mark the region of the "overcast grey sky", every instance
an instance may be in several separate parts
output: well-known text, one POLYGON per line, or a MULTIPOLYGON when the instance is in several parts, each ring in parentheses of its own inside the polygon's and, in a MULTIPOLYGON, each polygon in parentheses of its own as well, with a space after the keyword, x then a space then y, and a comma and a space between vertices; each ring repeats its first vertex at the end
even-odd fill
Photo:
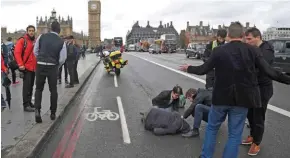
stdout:
MULTIPOLYGON (((216 28, 220 24, 228 25, 232 21, 241 21, 244 25, 248 20, 253 26, 254 22, 262 31, 271 26, 290 27, 290 0, 273 0, 255 1, 245 0, 241 1, 237 0, 227 0, 223 1, 219 0, 105 0, 101 0, 102 6, 102 12, 101 19, 102 31, 101 33, 102 39, 117 36, 125 36, 128 30, 130 30, 133 23, 138 20, 141 25, 145 26, 149 19, 151 26, 158 26, 161 19, 165 23, 172 21, 178 32, 186 27, 186 22, 189 21, 191 25, 198 25, 201 19, 206 26, 208 23, 216 28)), ((73 17, 73 30, 79 32, 81 31, 88 32, 88 23, 87 6, 88 0, 1 0, 1 26, 7 26, 9 31, 15 31, 15 29, 24 29, 27 25, 31 24, 35 25, 36 21, 36 16, 50 16, 50 12, 54 7, 57 12, 57 16, 60 15, 66 18, 69 15, 73 17)))

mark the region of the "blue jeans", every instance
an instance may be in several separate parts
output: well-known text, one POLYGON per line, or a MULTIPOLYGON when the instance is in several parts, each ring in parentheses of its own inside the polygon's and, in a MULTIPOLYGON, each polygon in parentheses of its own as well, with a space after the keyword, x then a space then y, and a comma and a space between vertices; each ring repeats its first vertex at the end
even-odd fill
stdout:
POLYGON ((206 121, 209 119, 204 119, 202 118, 207 118, 210 110, 210 106, 205 105, 201 104, 197 104, 195 108, 194 117, 194 123, 193 128, 198 128, 196 129, 200 128, 200 125, 202 120, 206 121))
POLYGON ((247 116, 248 109, 243 107, 227 106, 218 106, 212 105, 210 110, 208 124, 206 130, 206 132, 204 142, 202 149, 202 153, 201 157, 204 158, 212 158, 214 153, 216 141, 216 137, 219 129, 221 125, 225 120, 227 115, 228 115, 228 138, 223 154, 223 158, 236 158, 238 157, 239 147, 241 143, 242 139, 242 135, 245 121, 247 116))

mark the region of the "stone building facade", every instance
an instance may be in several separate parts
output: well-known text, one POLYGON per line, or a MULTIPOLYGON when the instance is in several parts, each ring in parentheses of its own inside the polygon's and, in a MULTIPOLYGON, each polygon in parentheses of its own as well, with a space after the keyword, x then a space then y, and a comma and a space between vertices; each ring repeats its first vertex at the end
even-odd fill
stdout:
POLYGON ((41 34, 46 33, 50 31, 50 25, 53 21, 57 21, 60 23, 61 29, 60 36, 66 36, 73 35, 75 39, 77 44, 82 45, 88 45, 88 36, 84 35, 82 31, 81 33, 75 32, 73 30, 73 21, 72 17, 68 16, 65 20, 65 18, 60 16, 60 14, 57 18, 56 11, 53 9, 49 18, 46 15, 43 19, 43 17, 36 17, 36 36, 40 35, 41 34))
POLYGON ((178 33, 174 27, 172 21, 169 23, 163 25, 161 20, 158 27, 154 27, 150 26, 150 22, 148 20, 147 22, 147 26, 145 27, 140 26, 138 21, 132 26, 132 30, 127 32, 126 39, 126 44, 134 44, 144 40, 153 39, 158 39, 164 34, 175 34, 177 39, 179 39, 179 37, 178 33))
POLYGON ((22 30, 17 30, 13 32, 12 33, 7 31, 7 27, 1 27, 1 40, 3 40, 3 42, 6 42, 9 36, 10 37, 11 37, 13 42, 15 43, 17 40, 18 39, 24 35, 25 35, 26 31, 27 30, 20 29, 22 30))
MULTIPOLYGON (((228 29, 228 26, 222 25, 218 25, 218 27, 219 28, 215 29, 208 24, 209 25, 204 25, 202 20, 199 24, 200 25, 190 26, 189 22, 187 22, 186 30, 185 31, 185 35, 189 42, 190 43, 207 43, 212 40, 215 39, 216 34, 219 29, 228 29)), ((244 30, 251 28, 249 22, 246 22, 246 25, 244 26, 244 30)), ((255 25, 252 27, 256 27, 255 25)))

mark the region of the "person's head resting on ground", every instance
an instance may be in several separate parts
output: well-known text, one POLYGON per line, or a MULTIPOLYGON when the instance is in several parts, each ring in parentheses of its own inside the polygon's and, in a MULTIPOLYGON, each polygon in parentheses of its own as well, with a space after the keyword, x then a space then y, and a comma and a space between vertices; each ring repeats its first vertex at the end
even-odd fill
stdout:
POLYGON ((263 42, 262 40, 262 36, 260 30, 256 28, 252 28, 248 29, 245 33, 245 42, 253 46, 255 46, 259 47, 262 43, 263 42))
POLYGON ((191 88, 187 90, 189 91, 186 92, 186 98, 192 102, 195 98, 197 94, 197 90, 195 88, 191 88))
POLYGON ((183 93, 182 88, 178 85, 177 85, 173 87, 172 94, 172 99, 175 99, 173 100, 178 99, 179 99, 179 96, 182 95, 183 95, 183 93))
POLYGON ((217 37, 216 35, 217 39, 216 37, 218 43, 224 43, 227 35, 227 31, 224 29, 219 29, 217 32, 217 37))
POLYGON ((35 26, 31 25, 29 25, 26 29, 26 33, 31 40, 34 40, 35 38, 35 26))
POLYGON ((55 33, 59 34, 61 30, 60 25, 57 21, 53 21, 51 24, 51 31, 53 32, 57 32, 55 33))
POLYGON ((243 25, 239 22, 234 22, 229 26, 228 31, 228 37, 229 41, 242 41, 244 36, 244 29, 243 25))

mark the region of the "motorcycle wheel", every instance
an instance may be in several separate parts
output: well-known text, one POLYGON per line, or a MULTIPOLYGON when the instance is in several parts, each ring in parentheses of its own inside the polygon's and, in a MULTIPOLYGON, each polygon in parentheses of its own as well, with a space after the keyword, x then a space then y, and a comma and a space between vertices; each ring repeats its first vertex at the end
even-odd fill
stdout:
POLYGON ((116 68, 115 71, 115 73, 118 77, 120 75, 121 71, 121 69, 116 68))

